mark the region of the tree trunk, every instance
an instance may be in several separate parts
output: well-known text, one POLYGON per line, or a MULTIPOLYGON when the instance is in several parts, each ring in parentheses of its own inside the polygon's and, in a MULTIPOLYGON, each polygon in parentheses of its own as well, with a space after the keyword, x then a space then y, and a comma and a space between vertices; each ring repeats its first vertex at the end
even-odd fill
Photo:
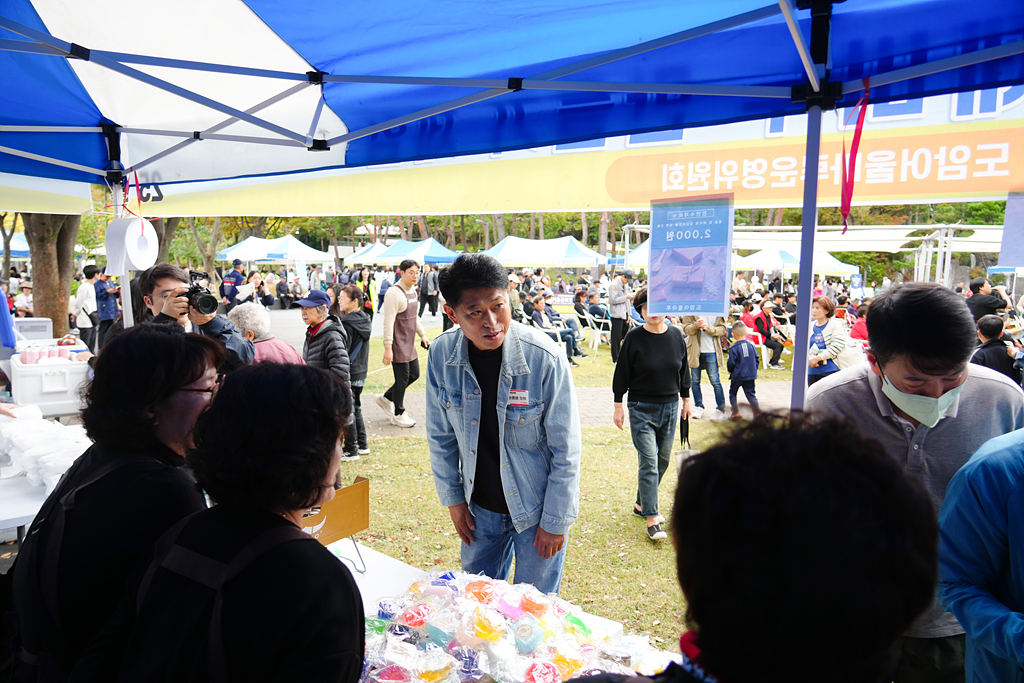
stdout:
POLYGON ((7 279, 10 273, 11 265, 10 247, 12 238, 15 230, 18 214, 15 213, 10 231, 7 231, 5 227, 5 220, 8 214, 6 212, 0 215, 0 234, 2 234, 4 255, 3 258, 2 275, 0 275, 0 279, 7 279))
POLYGON ((490 248, 490 231, 489 224, 487 220, 486 216, 482 215, 481 225, 483 226, 484 234, 484 242, 483 249, 486 250, 490 248))
POLYGON ((509 234, 513 236, 518 236, 518 214, 513 213, 511 219, 511 229, 509 234))
POLYGON ((495 230, 495 243, 499 242, 506 237, 506 231, 504 214, 492 214, 495 230))
POLYGON ((153 220, 152 224, 157 233, 159 240, 159 248, 157 260, 158 263, 165 263, 169 262, 169 253, 172 241, 181 219, 179 216, 166 219, 161 218, 153 220))
POLYGON ((587 244, 587 237, 588 229, 586 216, 586 212, 581 212, 581 225, 582 223, 581 232, 581 241, 584 246, 588 245, 587 244))
POLYGON ((373 215, 373 228, 372 241, 375 243, 379 241, 378 235, 379 229, 380 220, 378 215, 373 215))
POLYGON ((339 255, 338 246, 338 242, 337 225, 336 221, 332 221, 331 226, 333 238, 334 252, 334 259, 335 269, 342 269, 342 260, 339 255))
POLYGON ((536 223, 537 213, 530 213, 529 239, 536 239, 536 223))
POLYGON ((461 236, 462 246, 464 253, 469 251, 466 234, 465 223, 465 215, 460 216, 461 236))
POLYGON ((545 239, 546 237, 544 227, 544 213, 540 213, 539 216, 538 231, 539 229, 539 239, 545 239))
POLYGON ((194 239, 197 248, 202 258, 204 270, 210 275, 211 285, 219 283, 220 279, 217 275, 215 265, 215 258, 220 238, 220 227, 221 219, 219 216, 214 218, 214 222, 209 243, 206 243, 199 235, 196 227, 194 218, 189 218, 188 220, 194 239))
POLYGON ((447 247, 453 250, 456 250, 456 235, 454 215, 449 217, 448 232, 448 240, 447 247))
POLYGON ((54 336, 61 337, 69 332, 69 319, 68 312, 71 280, 74 272, 74 250, 81 216, 38 214, 21 214, 32 260, 34 291, 33 307, 36 317, 51 318, 54 336))
POLYGON ((416 223, 418 227, 421 239, 426 239, 430 236, 425 226, 422 214, 415 216, 416 223))
MULTIPOLYGON (((610 212, 601 212, 600 217, 598 243, 598 252, 603 255, 607 255, 607 247, 610 217, 610 212)), ((598 277, 605 272, 605 265, 601 264, 596 269, 595 275, 598 277)))

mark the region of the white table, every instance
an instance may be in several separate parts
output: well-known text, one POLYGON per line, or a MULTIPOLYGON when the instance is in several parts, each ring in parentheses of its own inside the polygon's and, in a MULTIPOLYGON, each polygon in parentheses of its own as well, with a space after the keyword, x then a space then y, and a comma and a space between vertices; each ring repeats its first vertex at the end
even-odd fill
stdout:
POLYGON ((32 486, 24 475, 5 479, 0 479, 0 529, 16 528, 19 546, 24 537, 25 527, 31 523, 40 509, 47 496, 45 486, 32 486))
MULTIPOLYGON (((350 537, 329 545, 328 548, 345 563, 350 570, 360 590, 365 614, 368 617, 377 615, 379 600, 384 597, 397 596, 404 594, 415 580, 425 575, 424 571, 358 543, 358 555, 350 537), (364 566, 365 561, 365 572, 361 573, 356 570, 364 566)), ((614 640, 620 638, 624 633, 622 624, 602 617, 584 612, 583 617, 593 630, 595 640, 609 639, 614 640)))

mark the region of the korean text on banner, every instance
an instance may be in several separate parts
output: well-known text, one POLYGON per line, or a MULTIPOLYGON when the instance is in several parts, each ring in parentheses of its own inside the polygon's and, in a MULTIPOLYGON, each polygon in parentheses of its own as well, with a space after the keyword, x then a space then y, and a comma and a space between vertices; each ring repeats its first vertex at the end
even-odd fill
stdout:
POLYGON ((728 315, 728 292, 734 217, 731 194, 690 200, 671 200, 651 202, 651 237, 648 312, 657 315, 728 315))

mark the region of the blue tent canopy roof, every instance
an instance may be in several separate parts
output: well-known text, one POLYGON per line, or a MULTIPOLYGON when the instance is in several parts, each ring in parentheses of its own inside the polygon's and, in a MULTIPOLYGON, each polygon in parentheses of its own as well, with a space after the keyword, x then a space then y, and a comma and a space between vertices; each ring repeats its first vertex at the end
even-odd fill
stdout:
MULTIPOLYGON (((194 25, 185 11, 160 16, 161 32, 133 31, 129 21, 153 22, 154 16, 125 17, 111 0, 54 5, 45 0, 7 0, 0 13, 0 49, 0 125, 87 127, 79 132, 0 130, 0 171, 101 183, 112 162, 101 125, 117 121, 122 148, 132 150, 142 183, 169 183, 376 164, 561 144, 608 136, 709 125, 803 113, 805 104, 791 99, 791 87, 805 84, 808 78, 779 5, 765 0, 615 0, 597 5, 591 0, 495 0, 485 3, 425 3, 409 0, 333 4, 315 0, 210 0, 210 11, 222 18, 237 16, 246 28, 228 53, 214 41, 187 41, 194 25), (238 83, 270 83, 269 92, 279 96, 307 79, 309 71, 323 75, 322 98, 307 98, 286 116, 238 83), (181 113, 167 107, 167 95, 151 99, 136 93, 159 92, 128 77, 129 68, 208 98, 201 106, 185 94, 181 113), (70 41, 91 49, 90 62, 22 51, 27 44, 44 51, 67 49, 70 41), (215 130, 213 123, 244 111, 260 120, 215 130), (164 55, 180 55, 211 66, 169 69, 164 55), (14 153, 19 151, 65 162, 63 167, 14 153), (264 69, 258 75, 242 75, 234 65, 264 69), (276 40, 281 63, 267 63, 276 40), (262 144, 260 156, 238 152, 262 144), (152 162, 158 148, 176 150, 152 162), (94 16, 118 16, 118 21, 98 22, 94 16), (201 80, 218 71, 217 85, 201 80), (306 146, 331 151, 304 154, 306 146)), ((1024 3, 999 0, 858 0, 834 5, 831 26, 831 81, 842 81, 845 106, 860 97, 863 78, 870 77, 873 103, 1024 83, 1024 3)), ((810 36, 809 11, 794 13, 801 31, 810 36)))

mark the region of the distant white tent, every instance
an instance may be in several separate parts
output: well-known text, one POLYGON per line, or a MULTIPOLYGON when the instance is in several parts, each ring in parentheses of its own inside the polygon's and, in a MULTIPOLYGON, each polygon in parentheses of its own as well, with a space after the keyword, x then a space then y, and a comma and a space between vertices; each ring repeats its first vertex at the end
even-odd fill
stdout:
POLYGON ((302 243, 291 234, 281 238, 273 239, 264 239, 251 236, 233 246, 218 252, 217 260, 224 261, 232 261, 237 258, 244 262, 259 261, 267 261, 317 263, 333 262, 334 258, 330 253, 317 250, 302 243))
POLYGON ((380 242, 374 242, 349 256, 346 261, 351 264, 358 264, 373 265, 382 262, 376 259, 381 254, 388 249, 388 246, 380 242))

